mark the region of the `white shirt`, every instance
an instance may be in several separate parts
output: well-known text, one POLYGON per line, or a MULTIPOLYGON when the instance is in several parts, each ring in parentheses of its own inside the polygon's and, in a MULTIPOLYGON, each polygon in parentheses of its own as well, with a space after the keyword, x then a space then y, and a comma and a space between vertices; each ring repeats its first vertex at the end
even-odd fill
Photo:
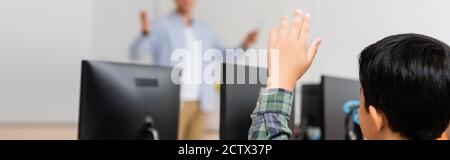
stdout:
POLYGON ((190 51, 183 61, 182 82, 180 91, 181 101, 199 101, 201 94, 202 72, 202 50, 196 49, 199 51, 195 52, 194 46, 195 47, 194 43, 196 39, 193 29, 190 27, 185 28, 185 37, 186 49, 190 51))

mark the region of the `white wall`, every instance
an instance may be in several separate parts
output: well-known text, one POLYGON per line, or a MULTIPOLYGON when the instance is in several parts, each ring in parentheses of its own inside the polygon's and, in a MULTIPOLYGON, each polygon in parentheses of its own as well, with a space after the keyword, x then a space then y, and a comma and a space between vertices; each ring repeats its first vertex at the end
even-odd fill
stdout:
POLYGON ((266 48, 267 33, 274 25, 278 24, 280 17, 284 14, 291 16, 296 9, 300 8, 309 12, 311 7, 310 0, 288 0, 290 1, 282 0, 226 0, 198 0, 198 4, 196 8, 195 15, 198 19, 208 22, 217 33, 225 45, 231 47, 239 45, 244 39, 247 33, 252 30, 260 29, 261 35, 259 40, 255 47, 260 48, 266 48))
POLYGON ((446 0, 316 0, 319 12, 318 19, 318 34, 323 40, 322 46, 315 62, 316 71, 318 75, 325 74, 358 79, 358 55, 364 47, 379 40, 384 37, 394 34, 414 32, 433 36, 450 44, 450 1, 446 0))
MULTIPOLYGON (((110 61, 129 62, 128 52, 128 48, 131 43, 140 33, 140 23, 139 12, 142 10, 148 11, 151 17, 156 17, 160 11, 159 0, 92 0, 93 8, 92 16, 93 18, 93 22, 92 26, 93 32, 92 59, 106 60, 110 61)), ((144 63, 149 63, 150 61, 149 57, 145 57, 147 58, 141 61, 144 63)))
POLYGON ((0 0, 0 123, 19 122, 76 122, 78 111, 80 68, 80 60, 88 55, 90 50, 91 0, 0 0))

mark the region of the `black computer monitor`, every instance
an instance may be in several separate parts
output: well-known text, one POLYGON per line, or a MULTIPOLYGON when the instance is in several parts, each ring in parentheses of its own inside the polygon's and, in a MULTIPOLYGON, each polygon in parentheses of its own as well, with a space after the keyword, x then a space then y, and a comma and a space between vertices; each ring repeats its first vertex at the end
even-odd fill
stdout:
POLYGON ((355 80, 327 76, 323 76, 321 86, 322 84, 324 119, 324 138, 327 140, 345 140, 346 136, 346 114, 343 109, 343 105, 347 102, 351 100, 359 100, 360 90, 360 85, 359 81, 355 80))
MULTIPOLYGON (((223 64, 222 69, 222 79, 220 101, 220 139, 225 140, 248 140, 248 132, 251 124, 251 120, 250 116, 255 107, 260 90, 265 87, 265 83, 263 79, 258 77, 258 72, 267 74, 266 69, 261 69, 261 68, 245 66, 233 64, 223 64), (257 80, 255 83, 249 83, 250 79, 250 75, 257 80)), ((268 80, 266 76, 264 80, 268 80)))
MULTIPOLYGON (((359 100, 359 94, 360 84, 358 81, 349 79, 326 76, 322 76, 320 84, 313 84, 303 85, 301 94, 302 98, 301 109, 301 116, 303 133, 306 134, 305 132, 312 127, 320 129, 320 139, 331 140, 344 140, 346 135, 346 126, 345 128, 347 114, 343 111, 343 105, 350 100, 359 100)), ((308 135, 302 137, 308 139, 308 135)), ((312 136, 315 140, 316 136, 312 136)))
POLYGON ((301 98, 301 106, 300 104, 301 112, 301 124, 300 126, 302 131, 300 137, 302 139, 308 140, 312 140, 321 139, 323 131, 323 111, 322 102, 323 104, 322 97, 322 86, 319 84, 305 84, 302 85, 300 94, 301 98), (314 135, 308 134, 312 130, 316 130, 318 135, 314 135))
POLYGON ((114 63, 94 61, 82 61, 82 67, 81 90, 78 138, 82 140, 102 140, 106 139, 123 140, 155 139, 168 140, 177 140, 177 134, 179 111, 179 86, 174 84, 171 80, 171 73, 172 69, 167 67, 114 63))
MULTIPOLYGON (((248 132, 251 125, 251 120, 250 116, 256 106, 257 101, 261 88, 264 88, 267 80, 267 69, 233 64, 223 64, 222 69, 222 80, 220 102, 220 140, 248 140, 248 132), (237 85, 236 82, 245 82, 237 85), (249 78, 253 76, 253 79, 249 78)), ((291 117, 291 127, 293 127, 294 121, 291 117)), ((292 109, 292 113, 294 113, 294 109, 292 109)))

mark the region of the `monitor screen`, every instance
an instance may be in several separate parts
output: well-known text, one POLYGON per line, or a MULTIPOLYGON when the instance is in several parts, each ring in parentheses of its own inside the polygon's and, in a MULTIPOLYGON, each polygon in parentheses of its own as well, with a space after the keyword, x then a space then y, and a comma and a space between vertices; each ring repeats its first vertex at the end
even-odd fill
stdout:
POLYGON ((174 84, 171 80, 171 68, 165 67, 115 63, 92 61, 82 61, 82 72, 81 95, 79 119, 79 139, 85 140, 120 139, 136 140, 137 139, 148 139, 150 135, 155 136, 154 130, 161 140, 176 140, 177 136, 179 109, 179 86, 174 84))
MULTIPOLYGON (((220 139, 225 140, 248 140, 248 132, 252 122, 250 116, 254 109, 255 109, 260 90, 265 87, 267 80, 267 69, 233 64, 224 64, 222 68, 222 78, 223 84, 221 85, 221 89, 220 132, 220 139)), ((293 129, 294 122, 293 118, 294 108, 293 106, 291 120, 291 126, 293 129)))
POLYGON ((322 76, 322 83, 324 118, 324 138, 327 140, 344 140, 346 135, 345 122, 346 114, 343 110, 343 104, 351 100, 359 100, 360 89, 360 85, 359 81, 347 79, 331 77, 327 76, 322 76))

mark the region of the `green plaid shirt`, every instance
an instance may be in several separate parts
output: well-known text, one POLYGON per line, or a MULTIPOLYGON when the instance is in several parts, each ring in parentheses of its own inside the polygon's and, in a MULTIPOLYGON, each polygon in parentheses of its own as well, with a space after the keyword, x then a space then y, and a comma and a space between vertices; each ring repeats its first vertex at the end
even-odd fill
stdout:
POLYGON ((292 134, 292 132, 288 124, 289 124, 292 102, 293 104, 293 92, 282 89, 261 89, 256 108, 251 115, 252 120, 252 124, 250 128, 248 138, 251 140, 288 140, 292 134))

